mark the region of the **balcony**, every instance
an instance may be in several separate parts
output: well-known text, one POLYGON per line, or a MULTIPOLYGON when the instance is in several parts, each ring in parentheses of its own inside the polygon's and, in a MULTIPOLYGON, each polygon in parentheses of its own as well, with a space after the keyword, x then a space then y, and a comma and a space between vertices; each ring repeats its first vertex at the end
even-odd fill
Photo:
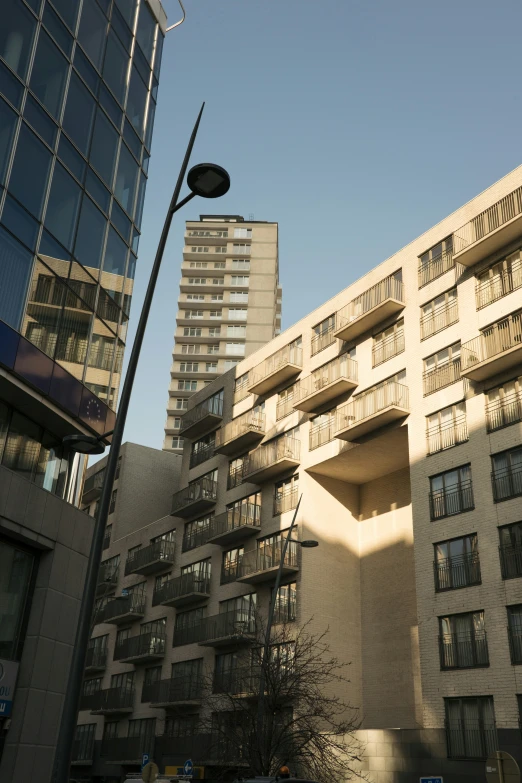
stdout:
POLYGON ((163 585, 154 590, 152 604, 154 606, 160 604, 166 606, 180 607, 188 605, 192 603, 197 603, 210 597, 210 576, 202 576, 196 573, 190 572, 175 578, 167 580, 163 585))
POLYGON ((240 698, 257 698, 259 694, 260 676, 259 668, 250 666, 238 667, 227 671, 214 673, 212 690, 214 694, 223 693, 240 698))
POLYGON ((139 635, 128 638, 116 645, 114 652, 114 660, 124 663, 134 663, 147 664, 162 660, 165 654, 166 640, 166 636, 156 633, 144 633, 139 635))
POLYGON ((117 597, 110 601, 97 612, 95 616, 95 623, 103 623, 119 625, 131 623, 136 620, 142 619, 145 612, 145 595, 130 595, 117 597))
POLYGON ((493 497, 495 502, 499 502, 522 495, 522 462, 518 463, 514 463, 504 468, 498 468, 491 473, 493 492, 493 497))
POLYGON ((496 323, 485 329, 479 337, 465 343, 461 347, 461 375, 475 381, 482 381, 504 371, 517 366, 522 362, 522 314, 517 314, 496 323))
POLYGON ((215 504, 217 500, 217 481, 204 476, 199 479, 191 483, 186 487, 173 495, 171 515, 178 516, 184 518, 188 518, 210 510, 215 504))
POLYGON ((466 415, 456 417, 454 421, 452 421, 447 424, 437 425, 427 429, 428 454, 433 454, 468 441, 468 433, 466 415))
POLYGON ((197 676, 193 678, 183 677, 179 677, 161 680, 147 686, 144 685, 142 695, 142 702, 149 702, 152 707, 168 708, 186 706, 196 706, 201 702, 203 689, 203 679, 197 676))
POLYGON ((100 690, 82 699, 82 706, 85 702, 90 700, 90 705, 83 708, 90 709, 92 714, 107 715, 121 713, 132 713, 133 709, 135 693, 134 689, 129 690, 124 688, 116 687, 100 690))
POLYGON ((298 466, 300 451, 300 441, 292 438, 282 436, 259 447, 245 457, 243 471, 244 480, 257 483, 261 483, 272 479, 298 466))
POLYGON ((406 306, 402 281, 391 275, 374 286, 353 300, 336 314, 335 337, 346 341, 350 341, 373 328, 400 311, 406 306))
POLYGON ((495 723, 474 720, 469 718, 464 721, 453 720, 445 722, 445 726, 448 758, 474 760, 485 760, 499 748, 499 742, 495 723))
POLYGON ((424 340, 447 328, 459 320, 457 299, 455 299, 443 304, 435 309, 431 312, 422 316, 420 321, 421 329, 421 340, 424 340))
POLYGON ((102 469, 85 479, 82 498, 82 504, 90 503, 94 500, 99 497, 103 485, 105 473, 105 469, 102 469))
POLYGON ((511 658, 511 664, 518 665, 522 664, 522 627, 514 624, 508 627, 508 634, 511 658))
POLYGON ((165 570, 174 564, 175 543, 163 540, 160 540, 152 543, 148 546, 128 554, 125 566, 125 575, 135 573, 145 575, 153 574, 165 570))
POLYGON ((119 564, 109 562, 105 563, 102 562, 99 568, 97 582, 97 590, 96 588, 97 595, 101 595, 106 594, 115 590, 118 579, 119 564))
POLYGON ((477 281, 476 288, 476 304, 477 310, 482 308, 506 296, 512 292, 522 287, 522 258, 511 261, 509 267, 482 281, 477 281))
POLYGON ((290 486, 282 492, 278 490, 275 499, 274 497, 273 515, 279 515, 296 508, 298 502, 299 494, 298 486, 290 486))
POLYGON ((453 256, 453 251, 443 251, 441 254, 424 262, 419 264, 418 273, 418 288, 422 287, 451 269, 455 267, 455 262, 453 256))
POLYGON ((189 468, 191 469, 207 461, 213 457, 215 452, 215 447, 213 441, 202 446, 200 444, 197 450, 192 449, 190 456, 189 463, 189 468))
POLYGON ((484 667, 489 666, 489 657, 487 639, 485 631, 476 630, 472 633, 459 633, 443 634, 439 639, 440 660, 441 670, 451 670, 484 667))
POLYGON ((391 380, 368 390, 356 396, 349 402, 338 409, 336 415, 336 428, 335 437, 343 440, 354 441, 386 425, 410 415, 408 387, 391 380))
POLYGON ((499 546, 499 548, 502 578, 507 579, 522 577, 522 547, 518 546, 499 546))
POLYGON ((83 765, 91 765, 94 757, 94 732, 92 735, 83 737, 79 739, 75 738, 73 744, 71 760, 72 764, 83 765))
POLYGON ((260 441, 265 436, 265 414, 249 411, 230 422, 216 432, 215 447, 215 451, 222 454, 231 455, 244 452, 260 441))
POLYGON ((378 366, 405 351, 405 346, 404 329, 400 328, 386 338, 379 341, 374 341, 372 348, 372 367, 378 366))
POLYGON ((321 351, 325 348, 334 343, 336 339, 333 326, 320 333, 314 333, 311 339, 311 355, 313 356, 321 351))
POLYGON ((486 415, 487 431, 491 432, 517 422, 522 421, 522 394, 514 392, 494 401, 490 401, 486 402, 486 415))
POLYGON ((460 357, 432 369, 423 371, 423 394, 426 396, 458 381, 461 380, 461 364, 460 357))
POLYGON ((182 436, 190 439, 196 438, 210 430, 221 422, 223 413, 223 398, 210 398, 197 405, 182 416, 181 422, 180 433, 182 436))
POLYGON ((358 371, 357 362, 351 359, 346 355, 342 355, 316 370, 297 384, 293 396, 293 408, 307 412, 315 412, 323 406, 345 393, 355 388, 358 383, 358 371))
POLYGON ((86 655, 85 670, 86 674, 91 674, 104 671, 106 667, 108 654, 107 648, 100 649, 88 648, 86 655))
POLYGON ((204 618, 201 624, 199 638, 199 646, 217 647, 245 644, 249 644, 255 640, 256 625, 254 615, 240 610, 233 610, 204 618))
POLYGON ((465 266, 470 267, 519 237, 522 232, 522 187, 516 189, 468 222, 454 233, 453 243, 455 260, 465 266))
MULTIPOLYGON (((237 582, 255 584, 275 579, 280 566, 284 541, 278 540, 273 544, 252 550, 244 553, 239 564, 237 582)), ((299 569, 298 558, 299 544, 295 542, 289 542, 282 568, 282 577, 289 576, 297 573, 299 569)))
POLYGON ((441 592, 481 584, 481 575, 479 553, 474 551, 473 553, 465 554, 439 560, 434 563, 435 586, 436 592, 441 592))
POLYGON ((218 515, 211 520, 209 528, 207 542, 223 546, 232 544, 256 533, 260 531, 261 527, 260 517, 261 511, 261 506, 251 503, 246 503, 234 508, 229 509, 222 514, 218 515))
POLYGON ((430 514, 431 520, 434 520, 462 513, 474 509, 474 503, 472 483, 471 479, 463 480, 457 485, 443 489, 430 491, 429 496, 430 514))
POLYGON ((101 746, 101 758, 111 763, 128 764, 141 764, 143 752, 153 756, 155 736, 141 737, 136 737, 119 737, 103 738, 101 746))
POLYGON ((279 386, 295 377, 301 372, 302 366, 302 348, 291 344, 289 344, 269 357, 263 362, 254 368, 254 370, 250 373, 248 391, 257 395, 262 395, 272 391, 279 386))

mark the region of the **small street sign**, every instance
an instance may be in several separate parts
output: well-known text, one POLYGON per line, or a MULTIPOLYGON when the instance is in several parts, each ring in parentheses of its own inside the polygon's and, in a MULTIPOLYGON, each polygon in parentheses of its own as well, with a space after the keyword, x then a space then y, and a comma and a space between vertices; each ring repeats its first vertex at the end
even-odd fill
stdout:
POLYGON ((440 776, 431 776, 429 777, 421 777, 420 779, 420 783, 443 783, 443 778, 440 776))
POLYGON ((142 754, 141 771, 142 771, 145 766, 149 763, 150 759, 150 755, 148 753, 144 753, 142 754))
POLYGON ((191 759, 188 759, 185 763, 183 769, 183 771, 184 775, 188 776, 192 776, 193 772, 193 763, 191 759))

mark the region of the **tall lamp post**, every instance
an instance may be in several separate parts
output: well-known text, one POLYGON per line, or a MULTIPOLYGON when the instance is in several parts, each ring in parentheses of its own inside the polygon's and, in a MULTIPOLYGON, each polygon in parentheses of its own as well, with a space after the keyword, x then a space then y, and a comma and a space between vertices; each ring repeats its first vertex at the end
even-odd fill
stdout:
MULTIPOLYGON (((265 672, 265 668, 269 662, 271 633, 273 625, 278 594, 280 587, 285 559, 289 544, 292 542, 304 548, 313 548, 318 546, 318 542, 314 540, 306 540, 300 541, 291 537, 294 529, 302 497, 301 495, 298 502, 289 528, 281 550, 280 561, 270 602, 265 633, 265 637, 260 669, 257 723, 257 730, 260 764, 263 765, 264 733, 265 672)), ((265 774, 260 768, 259 774, 265 774)), ((271 774, 267 769, 266 774, 271 774)))
POLYGON ((103 453, 102 439, 112 434, 111 448, 107 461, 89 557, 76 635, 55 755, 53 773, 53 783, 68 783, 72 752, 88 642, 90 635, 90 623, 95 600, 97 577, 102 554, 105 529, 108 517, 111 495, 135 376, 148 318, 173 215, 183 206, 197 195, 207 198, 216 198, 224 195, 230 188, 230 178, 227 172, 218 165, 207 163, 199 164, 190 169, 187 176, 187 184, 191 192, 178 203, 178 201, 205 104, 203 103, 191 135, 159 241, 130 357, 113 431, 98 437, 78 435, 64 439, 72 450, 86 454, 96 454, 103 453))

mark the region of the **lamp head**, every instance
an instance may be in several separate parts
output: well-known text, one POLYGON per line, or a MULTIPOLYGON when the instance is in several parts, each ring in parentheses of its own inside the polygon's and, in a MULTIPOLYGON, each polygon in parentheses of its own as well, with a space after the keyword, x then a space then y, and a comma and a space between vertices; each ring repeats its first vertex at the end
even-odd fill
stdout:
POLYGON ((62 440, 63 445, 68 446, 71 451, 82 454, 91 455, 100 455, 104 453, 105 449, 105 446, 98 437, 80 434, 65 436, 62 440))
POLYGON ((220 197, 226 194, 230 187, 230 177, 227 171, 219 165, 210 163, 201 163, 191 168, 187 176, 187 182, 188 186, 193 193, 204 198, 215 198, 220 197))
POLYGON ((319 546, 319 542, 315 540, 305 540, 300 542, 301 547, 306 548, 314 548, 318 546, 319 546))

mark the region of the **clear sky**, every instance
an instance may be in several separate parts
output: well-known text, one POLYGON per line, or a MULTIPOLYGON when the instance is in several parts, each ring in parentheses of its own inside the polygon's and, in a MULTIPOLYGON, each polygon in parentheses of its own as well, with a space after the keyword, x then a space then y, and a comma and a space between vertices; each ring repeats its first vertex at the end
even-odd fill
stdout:
MULTIPOLYGON (((522 162, 522 103, 520 91, 522 10, 519 0, 205 0, 186 0, 187 22, 166 36, 141 242, 127 348, 127 358, 154 252, 190 131, 203 99, 206 107, 191 163, 213 161, 229 169, 232 185, 228 195, 216 202, 194 199, 175 218, 149 323, 124 439, 158 448, 162 445, 185 221, 206 212, 236 213, 279 222, 279 253, 283 295, 283 328, 289 326, 522 162)), ((181 16, 177 0, 163 0, 171 23, 181 16)))

